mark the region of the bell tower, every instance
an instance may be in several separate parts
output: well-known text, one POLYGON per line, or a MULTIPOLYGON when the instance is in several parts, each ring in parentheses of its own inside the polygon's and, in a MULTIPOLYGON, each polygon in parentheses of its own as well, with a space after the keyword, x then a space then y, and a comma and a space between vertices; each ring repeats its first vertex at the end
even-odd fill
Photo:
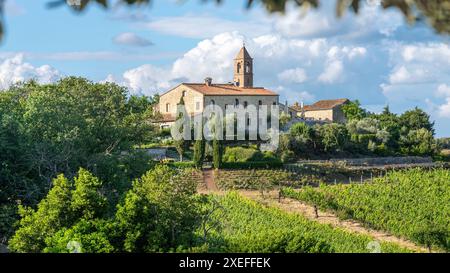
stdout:
POLYGON ((244 45, 241 49, 238 54, 234 60, 234 78, 233 80, 236 86, 247 88, 245 87, 253 87, 253 60, 246 49, 244 45))

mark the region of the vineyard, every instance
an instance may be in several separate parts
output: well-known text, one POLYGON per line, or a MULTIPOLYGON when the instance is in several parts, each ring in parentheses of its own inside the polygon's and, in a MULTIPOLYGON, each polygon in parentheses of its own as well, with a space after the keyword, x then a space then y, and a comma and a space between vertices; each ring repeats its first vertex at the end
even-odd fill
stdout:
MULTIPOLYGON (((256 202, 244 198, 235 193, 229 193, 224 196, 211 196, 209 204, 216 204, 217 209, 210 222, 215 223, 208 238, 209 251, 218 252, 260 252, 273 253, 277 252, 304 253, 322 253, 337 252, 341 253, 370 252, 370 244, 374 242, 371 237, 352 233, 336 228, 309 220, 298 214, 290 214, 273 207, 266 207, 256 202)), ((381 243, 381 252, 406 252, 407 250, 391 243, 381 243)))
POLYGON ((429 247, 438 247, 450 251, 450 170, 440 169, 429 171, 421 169, 413 169, 404 171, 393 171, 381 178, 375 178, 373 183, 361 184, 322 186, 318 188, 306 187, 298 191, 288 188, 283 189, 283 195, 292 198, 316 205, 323 209, 333 211, 342 218, 351 218, 359 221, 371 228, 388 231, 398 236, 403 237, 422 245, 429 247))
POLYGON ((270 189, 279 186, 297 186, 302 185, 307 182, 306 177, 293 172, 280 169, 255 169, 251 170, 224 170, 216 171, 215 176, 216 182, 219 188, 223 190, 229 190, 244 189, 251 190, 270 189))

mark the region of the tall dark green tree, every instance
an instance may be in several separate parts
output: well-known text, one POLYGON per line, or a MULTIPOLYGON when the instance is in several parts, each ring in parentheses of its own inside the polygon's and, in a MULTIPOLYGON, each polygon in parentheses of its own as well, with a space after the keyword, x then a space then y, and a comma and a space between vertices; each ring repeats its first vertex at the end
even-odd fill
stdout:
POLYGON ((215 138, 214 137, 213 144, 213 167, 216 169, 220 169, 222 164, 223 148, 223 146, 222 141, 218 140, 215 138))
MULTIPOLYGON (((174 145, 180 157, 180 161, 183 161, 183 155, 188 145, 188 141, 184 139, 184 137, 183 136, 180 140, 176 140, 174 141, 174 145)), ((180 105, 184 106, 185 104, 184 99, 185 98, 181 97, 179 102, 179 106, 180 105)), ((182 125, 179 132, 182 136, 183 134, 183 126, 182 125)), ((183 113, 179 113, 177 119, 181 118, 183 117, 183 113)))
POLYGON ((204 165, 203 164, 205 153, 205 142, 202 138, 201 140, 195 140, 194 145, 194 153, 193 158, 194 164, 196 168, 200 168, 204 165))

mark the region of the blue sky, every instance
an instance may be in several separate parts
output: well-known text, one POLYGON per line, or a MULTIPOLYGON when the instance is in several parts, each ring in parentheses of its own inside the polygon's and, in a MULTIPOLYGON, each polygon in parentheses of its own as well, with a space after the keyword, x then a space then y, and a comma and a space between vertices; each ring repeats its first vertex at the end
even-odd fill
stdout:
POLYGON ((366 4, 358 17, 348 12, 341 20, 334 17, 334 1, 322 1, 321 9, 306 13, 290 7, 285 16, 269 15, 259 6, 247 12, 242 2, 229 0, 219 6, 212 3, 203 4, 196 0, 180 1, 155 0, 151 6, 144 9, 132 9, 115 5, 109 12, 94 5, 82 14, 76 14, 67 7, 48 9, 45 5, 49 0, 7 0, 5 21, 7 34, 0 48, 0 88, 5 88, 15 81, 35 78, 42 82, 50 82, 67 75, 83 76, 95 81, 113 81, 128 87, 132 93, 150 95, 163 92, 182 81, 201 81, 209 75, 216 82, 228 82, 232 77, 232 60, 244 41, 255 60, 255 85, 266 87, 280 93, 282 101, 310 103, 320 99, 341 98, 359 99, 370 111, 380 111, 387 103, 393 111, 398 112, 417 106, 427 111, 436 122, 437 136, 450 136, 450 50, 448 37, 438 36, 424 23, 410 27, 397 11, 381 12, 379 7, 366 4))

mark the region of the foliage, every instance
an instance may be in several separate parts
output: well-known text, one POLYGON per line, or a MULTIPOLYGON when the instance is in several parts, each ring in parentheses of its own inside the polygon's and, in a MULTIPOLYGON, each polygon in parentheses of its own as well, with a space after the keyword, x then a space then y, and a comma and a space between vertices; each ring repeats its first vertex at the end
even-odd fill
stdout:
POLYGON ((259 161, 239 162, 223 162, 222 165, 222 169, 265 169, 280 168, 284 165, 283 164, 280 160, 271 160, 267 161, 259 161))
POLYGON ((46 246, 43 251, 47 253, 70 253, 75 251, 79 251, 85 253, 110 253, 116 251, 109 240, 109 235, 111 231, 111 224, 103 220, 88 220, 82 219, 72 227, 60 229, 55 235, 46 239, 46 246), (75 245, 71 247, 71 243, 79 244, 79 245, 79 249, 71 249, 78 247, 75 245))
POLYGON ((217 169, 220 169, 222 164, 223 149, 223 145, 221 141, 216 139, 214 139, 213 142, 213 167, 217 169))
POLYGON ((196 168, 200 168, 204 165, 203 164, 205 153, 205 141, 203 140, 195 140, 194 145, 194 152, 193 161, 196 168))
POLYGON ((291 186, 295 184, 297 186, 302 185, 303 181, 301 176, 295 173, 280 169, 255 169, 245 169, 223 170, 216 173, 216 181, 219 188, 226 190, 244 189, 261 190, 262 188, 266 190, 281 186, 291 186))
MULTIPOLYGON (((340 229, 335 229, 330 226, 305 219, 300 214, 290 214, 275 208, 262 205, 244 198, 235 193, 230 193, 224 196, 215 196, 224 213, 217 212, 212 216, 222 223, 223 228, 213 228, 208 239, 210 251, 219 252, 245 252, 258 253, 262 252, 271 253, 294 253, 355 252, 368 252, 366 245, 374 239, 367 236, 346 232, 340 229)), ((383 252, 404 252, 405 250, 391 244, 381 243, 383 252)))
POLYGON ((434 139, 432 132, 424 128, 416 130, 410 130, 407 135, 401 138, 402 144, 402 152, 405 154, 410 154, 423 156, 436 154, 437 149, 437 145, 434 139))
POLYGON ((106 199, 99 192, 101 182, 95 177, 84 169, 80 169, 78 176, 74 178, 74 181, 70 181, 61 174, 53 181, 53 186, 45 198, 37 205, 37 210, 27 207, 19 206, 19 213, 21 217, 19 224, 19 228, 9 242, 9 247, 12 251, 19 252, 42 252, 46 246, 46 240, 56 234, 60 229, 70 227, 80 219, 91 220, 97 217, 101 217, 105 209, 106 199))
POLYGON ((276 157, 273 153, 269 152, 261 152, 259 149, 251 147, 242 147, 238 146, 236 147, 226 147, 225 152, 223 156, 223 161, 228 163, 233 162, 248 162, 269 161, 278 161, 276 157))
POLYGON ((157 166, 155 169, 150 171, 141 178, 133 183, 133 188, 127 193, 125 198, 119 206, 114 220, 115 226, 115 232, 112 236, 117 238, 118 243, 117 248, 120 251, 133 252, 148 252, 167 251, 183 244, 188 244, 192 242, 193 231, 197 224, 197 208, 194 194, 196 190, 197 185, 188 179, 183 179, 183 172, 179 172, 166 166, 157 166))
POLYGON ((403 127, 403 130, 407 130, 410 131, 414 130, 425 129, 429 131, 434 135, 434 122, 430 122, 430 116, 425 112, 417 107, 416 107, 412 110, 407 111, 400 116, 399 119, 400 122, 403 127))
MULTIPOLYGON (((186 149, 188 148, 189 142, 183 138, 179 139, 181 140, 174 140, 174 143, 173 143, 180 157, 180 161, 183 161, 183 155, 186 149)), ((185 105, 184 99, 182 96, 180 99, 179 105, 185 105)), ((183 132, 182 128, 184 127, 181 127, 179 132, 181 136, 183 136, 183 132)), ((181 113, 179 113, 178 118, 182 118, 183 114, 181 113)))
POLYGON ((319 133, 322 143, 325 152, 338 152, 344 150, 349 140, 348 133, 345 125, 333 123, 334 124, 326 124, 320 127, 319 133))
MULTIPOLYGON (((46 195, 54 179, 59 173, 70 179, 75 176, 80 167, 85 168, 106 183, 101 186, 110 204, 116 203, 120 195, 128 189, 130 180, 140 176, 152 165, 149 156, 142 152, 134 152, 132 147, 153 138, 154 128, 146 121, 153 113, 154 98, 130 96, 126 89, 111 83, 100 84, 91 82, 82 78, 69 77, 52 84, 39 84, 34 81, 17 84, 0 93, 0 204, 2 208, 14 206, 19 202, 27 206, 34 206, 46 195)), ((2 238, 11 229, 2 226, 0 232, 2 238)))
POLYGON ((299 191, 284 190, 284 195, 318 205, 324 209, 330 209, 342 216, 360 221, 372 228, 389 231, 398 236, 403 236, 421 244, 438 246, 450 250, 450 219, 448 215, 450 209, 448 200, 450 200, 450 171, 443 169, 429 171, 414 169, 415 170, 389 172, 387 176, 375 179, 374 183, 359 185, 355 184, 346 185, 323 186, 318 189, 307 187, 299 191))
POLYGON ((342 107, 342 111, 343 111, 345 116, 347 120, 351 121, 352 120, 358 120, 362 119, 367 116, 367 112, 362 108, 360 102, 357 100, 355 100, 343 105, 342 107))

